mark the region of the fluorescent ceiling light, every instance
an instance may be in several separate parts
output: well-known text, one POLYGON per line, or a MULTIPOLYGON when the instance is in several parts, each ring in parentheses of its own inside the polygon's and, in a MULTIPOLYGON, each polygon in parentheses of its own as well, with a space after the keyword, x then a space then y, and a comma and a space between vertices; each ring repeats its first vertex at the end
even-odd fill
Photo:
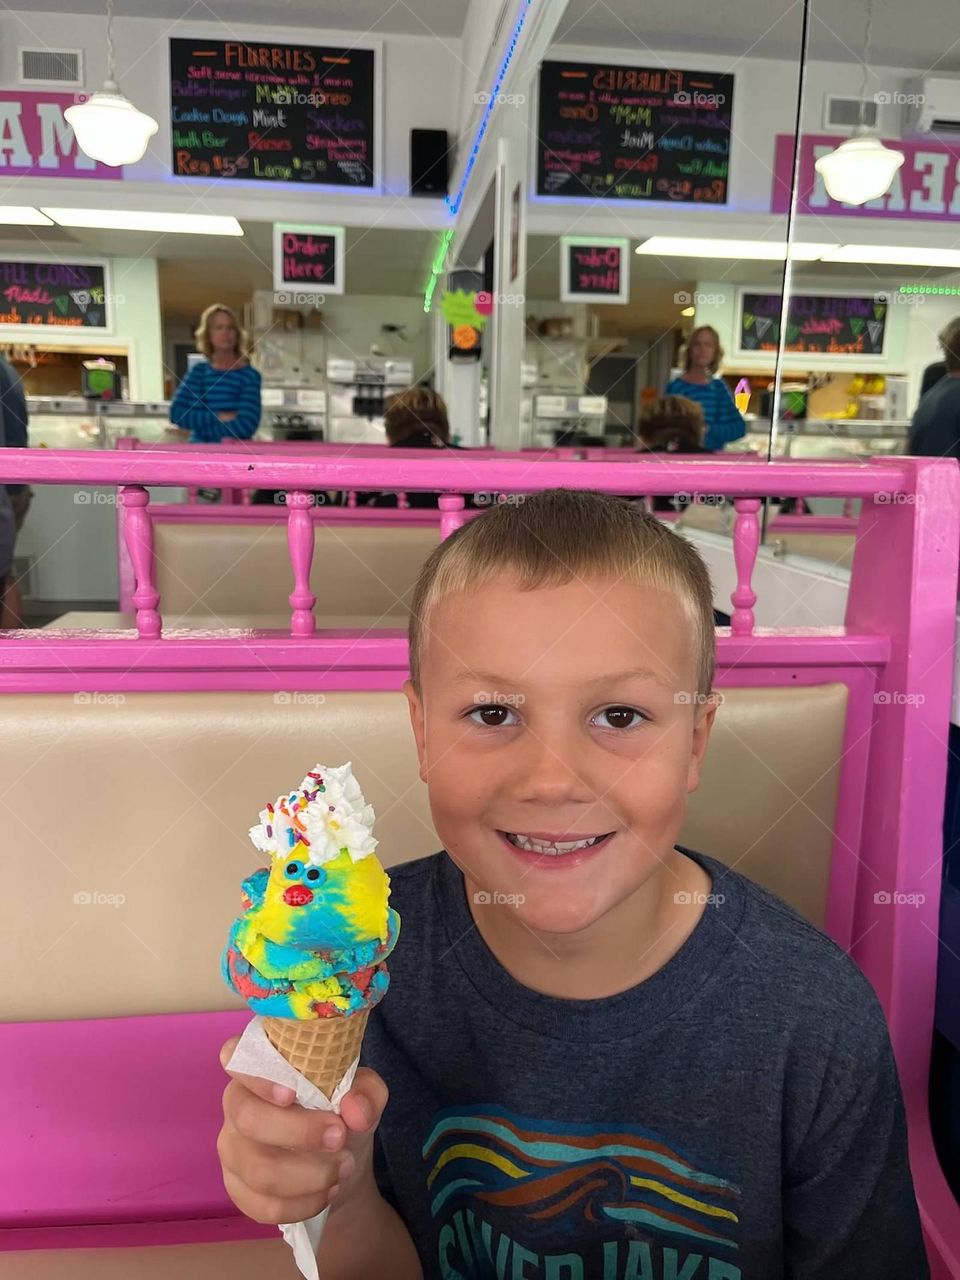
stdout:
POLYGON ((34 226, 53 225, 51 219, 43 215, 37 208, 26 206, 0 206, 0 224, 34 226))
MULTIPOLYGON (((635 249, 636 254, 666 257, 671 256, 782 261, 786 258, 786 244, 782 242, 764 242, 753 240, 738 240, 653 236, 635 249)), ((791 248, 790 259, 810 261, 820 258, 823 253, 834 246, 808 243, 796 243, 791 248)))
POLYGON ((835 247, 823 255, 823 262, 908 265, 935 267, 960 267, 960 250, 888 245, 845 244, 835 247))
POLYGON ((116 230, 243 236, 243 229, 233 216, 71 208, 44 208, 43 212, 61 226, 116 230))

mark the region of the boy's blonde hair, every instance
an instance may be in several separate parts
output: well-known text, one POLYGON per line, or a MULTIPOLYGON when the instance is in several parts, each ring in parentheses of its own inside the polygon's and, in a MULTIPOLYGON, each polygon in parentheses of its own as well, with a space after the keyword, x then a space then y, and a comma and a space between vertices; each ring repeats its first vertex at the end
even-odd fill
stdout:
POLYGON ((645 511, 639 503, 591 491, 552 489, 534 493, 524 500, 498 503, 460 528, 437 547, 424 564, 414 590, 409 625, 410 681, 420 694, 422 649, 432 610, 445 597, 483 585, 502 573, 514 573, 525 590, 564 585, 576 578, 599 577, 662 589, 680 597, 690 621, 698 664, 698 693, 705 695, 711 692, 715 662, 715 636, 711 586, 708 570, 694 546, 645 511))

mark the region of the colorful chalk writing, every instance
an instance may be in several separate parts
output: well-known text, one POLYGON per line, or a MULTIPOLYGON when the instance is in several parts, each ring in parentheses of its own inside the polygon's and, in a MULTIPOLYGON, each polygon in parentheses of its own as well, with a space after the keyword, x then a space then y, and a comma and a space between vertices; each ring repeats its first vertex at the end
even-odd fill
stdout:
POLYGON ((374 186, 375 104, 375 52, 371 49, 323 47, 174 38, 170 40, 172 172, 176 175, 231 180, 283 182, 370 188, 374 186))
MULTIPOLYGON (((786 351, 804 353, 876 356, 883 354, 888 303, 873 296, 800 295, 790 298, 784 347, 786 351)), ((779 344, 781 303, 780 295, 743 292, 739 339, 741 351, 775 351, 779 344)))
POLYGON ((574 199, 608 198, 690 203, 726 204, 728 199, 728 174, 734 82, 734 75, 661 68, 638 68, 567 62, 544 62, 540 70, 537 175, 537 194, 574 199))
POLYGON ((109 328, 104 266, 90 264, 72 264, 57 262, 0 261, 0 325, 19 325, 102 329, 109 328))

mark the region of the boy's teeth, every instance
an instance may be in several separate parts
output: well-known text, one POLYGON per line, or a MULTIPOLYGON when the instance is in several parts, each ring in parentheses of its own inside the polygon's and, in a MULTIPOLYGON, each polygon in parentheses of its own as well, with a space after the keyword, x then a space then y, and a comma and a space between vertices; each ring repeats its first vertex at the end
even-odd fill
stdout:
POLYGON ((525 851, 540 853, 552 856, 556 856, 589 847, 598 842, 603 836, 596 836, 577 841, 552 843, 513 833, 507 832, 507 836, 511 843, 525 851))

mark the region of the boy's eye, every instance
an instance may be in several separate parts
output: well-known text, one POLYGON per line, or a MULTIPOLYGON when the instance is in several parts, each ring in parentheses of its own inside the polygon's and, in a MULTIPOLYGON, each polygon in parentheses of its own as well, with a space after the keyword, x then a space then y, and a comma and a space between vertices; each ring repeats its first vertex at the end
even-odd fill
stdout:
POLYGON ((302 872, 303 868, 301 863, 295 860, 292 860, 285 865, 285 873, 288 878, 298 878, 302 872))
POLYGON ((510 708, 500 705, 482 705, 475 707, 468 713, 468 717, 478 724, 488 727, 498 727, 508 724, 518 724, 516 713, 510 708), (513 717, 512 721, 507 717, 513 717))
POLYGON ((626 729, 632 728, 647 718, 634 708, 619 705, 607 707, 599 713, 596 720, 601 728, 626 729), (606 723, 601 722, 606 718, 606 723))

